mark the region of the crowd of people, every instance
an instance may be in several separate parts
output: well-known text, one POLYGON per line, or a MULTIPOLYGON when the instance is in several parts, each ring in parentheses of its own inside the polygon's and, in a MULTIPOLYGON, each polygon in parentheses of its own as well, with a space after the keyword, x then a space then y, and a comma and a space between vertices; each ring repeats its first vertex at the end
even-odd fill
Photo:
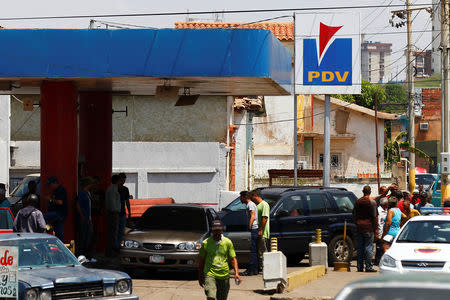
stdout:
MULTIPOLYGON (((76 198, 75 206, 76 244, 77 255, 84 255, 95 262, 93 255, 98 245, 98 241, 93 238, 97 229, 93 223, 93 216, 106 216, 107 224, 107 240, 106 255, 110 257, 117 256, 119 252, 120 242, 124 234, 127 218, 127 210, 129 217, 131 212, 130 205, 130 193, 125 184, 127 176, 123 173, 111 176, 111 184, 105 192, 101 190, 99 177, 85 177, 80 180, 80 188, 76 198)), ((21 197, 22 208, 17 212, 14 224, 14 231, 19 232, 41 233, 53 231, 55 236, 64 242, 64 226, 66 222, 69 208, 66 189, 59 181, 57 177, 51 176, 46 183, 49 193, 45 195, 38 195, 36 182, 32 180, 27 183, 28 192, 21 197), (44 201, 48 212, 42 213, 40 209, 44 206, 44 201)), ((6 192, 6 184, 0 184, 0 207, 6 207, 11 209, 11 204, 5 196, 6 192)))
POLYGON ((357 227, 357 268, 358 272, 376 272, 372 265, 378 265, 383 254, 390 247, 390 241, 397 236, 402 225, 411 218, 420 214, 420 210, 424 207, 434 207, 431 203, 431 198, 424 190, 422 185, 419 185, 419 189, 414 191, 412 196, 408 191, 399 191, 397 184, 393 184, 388 187, 384 185, 380 187, 378 196, 371 198, 371 186, 364 186, 363 191, 363 196, 356 201, 353 212, 354 222, 357 227), (374 242, 375 244, 376 252, 374 257, 374 242))

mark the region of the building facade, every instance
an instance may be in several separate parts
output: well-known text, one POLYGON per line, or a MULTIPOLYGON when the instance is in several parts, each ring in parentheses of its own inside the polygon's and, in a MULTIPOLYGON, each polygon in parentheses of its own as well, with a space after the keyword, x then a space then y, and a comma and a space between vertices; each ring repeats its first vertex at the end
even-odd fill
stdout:
POLYGON ((417 51, 413 51, 414 67, 415 70, 414 75, 415 78, 422 78, 431 76, 434 72, 434 70, 432 64, 432 50, 428 50, 424 51, 423 50, 419 50, 417 51))
POLYGON ((368 41, 363 40, 361 47, 361 75, 363 79, 372 83, 378 83, 387 82, 390 78, 390 60, 392 49, 391 50, 392 44, 388 43, 384 43, 368 41))

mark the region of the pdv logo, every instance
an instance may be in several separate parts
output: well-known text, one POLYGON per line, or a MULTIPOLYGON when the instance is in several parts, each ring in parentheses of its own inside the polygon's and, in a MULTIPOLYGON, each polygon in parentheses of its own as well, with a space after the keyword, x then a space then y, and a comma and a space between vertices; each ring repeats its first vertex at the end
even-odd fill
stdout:
POLYGON ((352 38, 336 38, 332 40, 333 36, 344 26, 330 26, 320 23, 319 45, 317 47, 317 39, 303 39, 303 85, 329 85, 352 86, 352 38))

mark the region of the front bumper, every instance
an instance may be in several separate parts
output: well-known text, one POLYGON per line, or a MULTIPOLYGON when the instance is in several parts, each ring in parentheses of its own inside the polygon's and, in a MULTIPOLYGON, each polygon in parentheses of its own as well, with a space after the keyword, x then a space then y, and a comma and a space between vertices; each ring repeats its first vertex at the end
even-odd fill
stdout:
POLYGON ((142 250, 120 249, 120 261, 122 266, 136 266, 148 268, 180 268, 195 269, 198 267, 199 251, 183 252, 175 252, 154 251, 142 250), (149 258, 154 255, 163 256, 164 258, 164 263, 150 263, 149 258))
POLYGON ((413 272, 426 272, 445 273, 450 273, 450 263, 448 262, 442 267, 437 268, 423 267, 403 267, 401 262, 400 261, 396 261, 396 267, 387 267, 383 265, 379 265, 380 273, 383 274, 403 274, 413 272))

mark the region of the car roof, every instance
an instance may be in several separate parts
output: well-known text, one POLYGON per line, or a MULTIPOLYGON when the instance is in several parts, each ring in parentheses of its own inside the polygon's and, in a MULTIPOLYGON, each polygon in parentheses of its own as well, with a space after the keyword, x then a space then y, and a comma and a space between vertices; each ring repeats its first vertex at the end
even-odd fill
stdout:
POLYGON ((376 276, 366 278, 355 282, 350 285, 354 285, 377 284, 398 283, 402 285, 406 283, 416 282, 421 283, 444 283, 450 286, 450 274, 442 273, 427 272, 425 277, 422 272, 410 272, 403 274, 384 274, 376 276))
POLYGON ((179 207, 184 208, 182 207, 189 208, 199 209, 204 210, 212 208, 210 207, 199 204, 180 204, 175 203, 171 204, 157 204, 150 207, 148 208, 157 207, 179 207))
POLYGON ((425 215, 415 216, 414 218, 410 219, 410 222, 421 221, 432 220, 436 220, 449 221, 450 223, 450 215, 446 214, 445 215, 437 214, 432 214, 430 215, 425 215))
POLYGON ((336 191, 342 191, 346 192, 347 190, 346 188, 334 187, 312 186, 268 186, 270 187, 266 187, 256 188, 264 195, 275 195, 273 196, 279 195, 283 193, 302 190, 301 191, 319 190, 336 191))
POLYGON ((16 240, 35 239, 41 239, 56 238, 55 236, 46 234, 38 233, 3 233, 1 234, 0 235, 0 241, 12 240, 16 240))

